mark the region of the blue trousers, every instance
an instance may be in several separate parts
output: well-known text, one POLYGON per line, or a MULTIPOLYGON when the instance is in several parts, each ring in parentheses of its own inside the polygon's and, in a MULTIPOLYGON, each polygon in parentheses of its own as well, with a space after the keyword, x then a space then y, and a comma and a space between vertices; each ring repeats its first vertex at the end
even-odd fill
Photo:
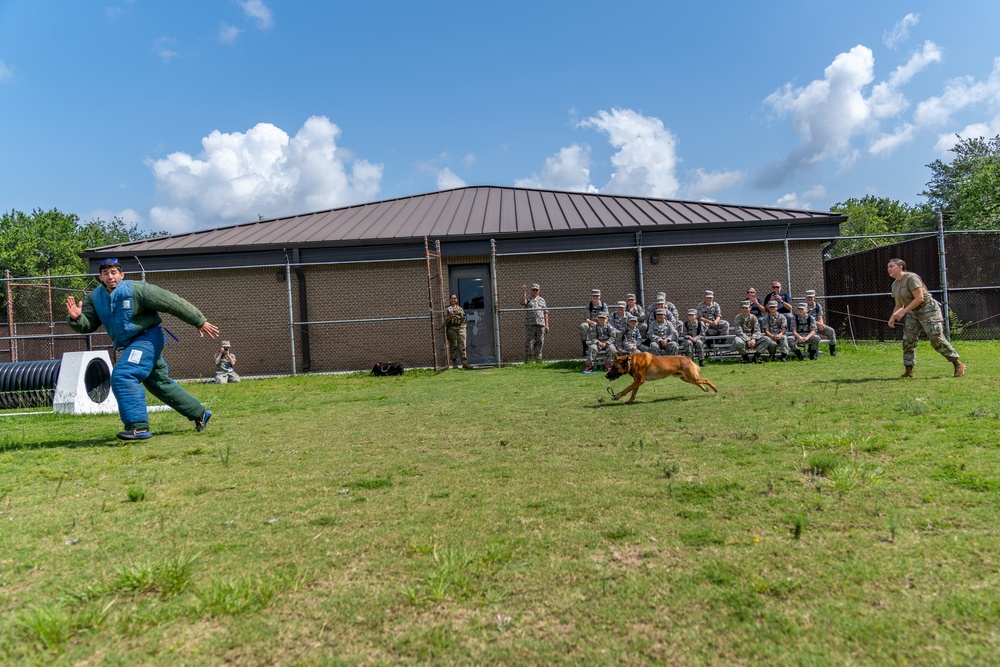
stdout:
POLYGON ((120 417, 126 430, 149 429, 145 389, 158 399, 192 421, 200 418, 205 410, 204 406, 169 377, 167 365, 161 356, 164 340, 162 330, 158 325, 144 331, 134 338, 120 354, 111 377, 112 389, 118 402, 120 417))

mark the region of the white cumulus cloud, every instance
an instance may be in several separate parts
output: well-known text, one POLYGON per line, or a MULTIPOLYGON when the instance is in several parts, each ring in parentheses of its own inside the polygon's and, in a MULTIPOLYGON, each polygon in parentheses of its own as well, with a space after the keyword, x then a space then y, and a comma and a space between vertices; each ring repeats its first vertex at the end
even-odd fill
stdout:
POLYGON ((918 24, 919 20, 919 14, 909 13, 895 24, 891 31, 886 31, 883 35, 883 43, 891 49, 895 49, 908 38, 910 28, 918 24))
POLYGON ((370 200, 379 192, 383 165, 355 159, 335 144, 341 130, 326 117, 314 116, 309 118, 293 137, 271 123, 260 123, 246 132, 223 133, 217 130, 202 139, 202 152, 195 156, 180 151, 148 163, 156 181, 158 205, 150 211, 150 227, 175 233, 227 223, 257 220, 259 216, 276 217, 298 212, 323 210, 370 200))
POLYGON ((445 167, 438 172, 437 177, 437 186, 439 190, 444 190, 464 187, 467 184, 461 178, 452 172, 449 168, 445 167))
POLYGON ((601 192, 665 198, 675 197, 679 189, 676 171, 678 161, 676 136, 666 129, 660 118, 645 116, 630 109, 613 108, 610 112, 600 111, 594 116, 580 121, 580 126, 594 128, 608 135, 609 143, 619 150, 610 158, 614 169, 609 182, 601 188, 601 192))
POLYGON ((590 182, 590 173, 591 159, 589 147, 575 144, 559 150, 555 155, 546 158, 544 166, 540 174, 534 174, 529 178, 515 180, 515 187, 559 190, 579 192, 596 192, 597 190, 590 182))
POLYGON ((788 193, 782 196, 776 201, 775 205, 781 208, 810 210, 812 207, 811 201, 815 199, 825 197, 827 193, 826 187, 820 185, 816 185, 802 193, 788 193))
POLYGON ((178 56, 177 47, 177 41, 175 37, 163 36, 154 40, 152 47, 155 54, 163 60, 167 62, 178 56))
POLYGON ((273 16, 271 11, 262 0, 237 0, 237 4, 242 8, 246 17, 256 22, 261 31, 269 29, 273 26, 273 16))
POLYGON ((7 66, 3 60, 0 60, 0 82, 13 78, 13 71, 7 66))
POLYGON ((228 44, 234 43, 242 31, 238 28, 224 23, 220 27, 218 37, 220 42, 228 44))
POLYGON ((715 172, 708 172, 699 168, 695 170, 693 180, 685 187, 688 198, 702 199, 718 191, 735 186, 742 182, 745 176, 743 171, 726 170, 715 172))

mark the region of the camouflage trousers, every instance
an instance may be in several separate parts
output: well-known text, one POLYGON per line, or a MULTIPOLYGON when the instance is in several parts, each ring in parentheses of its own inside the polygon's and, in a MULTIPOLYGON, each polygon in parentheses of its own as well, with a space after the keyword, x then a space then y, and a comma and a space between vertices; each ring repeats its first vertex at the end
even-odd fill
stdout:
POLYGON ((933 349, 950 361, 956 360, 960 357, 945 336, 943 316, 939 306, 936 302, 931 302, 908 313, 903 321, 904 328, 902 341, 904 366, 915 366, 915 351, 921 329, 929 340, 933 349))
POLYGON ((446 335, 449 346, 449 353, 453 365, 463 364, 467 363, 466 341, 467 337, 467 330, 465 326, 457 328, 450 327, 446 328, 446 335))
POLYGON ((525 361, 534 360, 541 361, 545 334, 544 329, 544 325, 536 324, 526 324, 525 343, 525 361))

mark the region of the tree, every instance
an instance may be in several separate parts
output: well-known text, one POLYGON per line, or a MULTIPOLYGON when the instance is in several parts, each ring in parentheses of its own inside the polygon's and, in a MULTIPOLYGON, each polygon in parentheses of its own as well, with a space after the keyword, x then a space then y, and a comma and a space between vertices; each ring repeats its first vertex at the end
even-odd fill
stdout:
MULTIPOLYGON (((929 205, 912 205, 885 198, 867 196, 861 199, 854 198, 834 205, 831 210, 847 215, 848 220, 841 224, 840 232, 842 236, 901 234, 936 230, 937 217, 929 205)), ((891 237, 879 239, 839 239, 830 256, 840 256, 899 241, 891 237)))
MULTIPOLYGON (((81 225, 76 215, 63 213, 56 209, 45 211, 36 208, 30 215, 14 210, 0 216, 0 278, 4 269, 9 270, 12 278, 45 276, 47 272, 54 276, 86 274, 88 270, 87 263, 79 254, 89 248, 139 240, 150 237, 138 229, 136 225, 127 225, 118 217, 107 223, 99 218, 81 225)), ((17 310, 16 316, 23 321, 43 321, 44 300, 34 299, 31 292, 22 290, 13 300, 17 310)), ((83 290, 92 280, 85 278, 73 278, 59 281, 60 289, 83 290)), ((0 312, 6 312, 6 291, 0 283, 0 312)))
POLYGON ((949 164, 937 159, 928 166, 933 173, 923 194, 931 207, 943 213, 946 229, 1000 229, 1000 134, 988 140, 982 137, 968 138, 958 137, 958 142, 950 151, 956 155, 949 164))

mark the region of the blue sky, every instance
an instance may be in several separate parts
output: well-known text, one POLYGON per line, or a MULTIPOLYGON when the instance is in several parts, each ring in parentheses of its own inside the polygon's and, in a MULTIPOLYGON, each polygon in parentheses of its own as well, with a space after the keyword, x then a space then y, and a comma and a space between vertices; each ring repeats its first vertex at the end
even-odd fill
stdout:
POLYGON ((424 2, 298 2, 270 0, 114 0, 102 2, 0 0, 0 211, 58 208, 86 220, 118 216, 147 230, 179 232, 470 185, 520 186, 816 209, 868 193, 917 204, 930 174, 927 163, 949 158, 955 135, 1000 135, 1000 3, 778 0, 767 2, 424 2))

